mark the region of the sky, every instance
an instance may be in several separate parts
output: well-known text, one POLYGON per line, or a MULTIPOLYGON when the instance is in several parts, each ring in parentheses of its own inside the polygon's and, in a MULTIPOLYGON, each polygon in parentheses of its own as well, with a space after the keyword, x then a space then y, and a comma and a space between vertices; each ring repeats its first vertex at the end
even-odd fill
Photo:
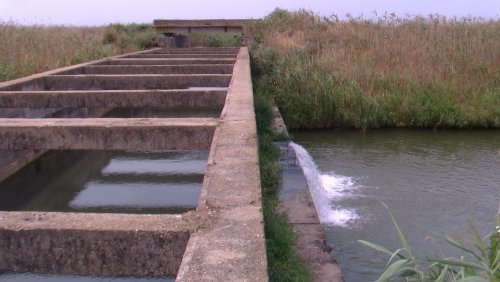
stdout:
POLYGON ((333 14, 343 16, 349 13, 354 16, 362 15, 366 18, 373 17, 376 12, 379 16, 385 12, 394 13, 400 16, 438 14, 453 17, 473 16, 478 17, 500 19, 500 0, 308 0, 255 0, 251 1, 221 0, 0 0, 0 22, 13 21, 19 24, 70 25, 103 25, 111 23, 151 23, 155 19, 174 19, 259 18, 263 17, 271 12, 277 7, 289 10, 305 9, 313 11, 322 16, 329 16, 333 14))

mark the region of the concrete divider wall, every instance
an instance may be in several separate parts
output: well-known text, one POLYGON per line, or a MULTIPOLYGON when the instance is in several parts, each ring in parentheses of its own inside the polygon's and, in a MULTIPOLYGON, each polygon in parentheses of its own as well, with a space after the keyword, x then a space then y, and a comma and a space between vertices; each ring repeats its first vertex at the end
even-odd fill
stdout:
POLYGON ((168 275, 175 276, 193 224, 185 216, 165 215, 100 214, 84 213, 28 212, 0 212, 0 272, 29 272, 88 275, 113 276, 151 276, 155 277, 168 275))
POLYGON ((120 59, 103 61, 98 63, 98 65, 182 65, 205 64, 234 64, 236 59, 230 58, 155 58, 148 58, 144 59, 134 58, 122 58, 120 59))
POLYGON ((227 90, 202 90, 178 89, 176 90, 108 90, 104 91, 100 90, 95 91, 91 90, 67 91, 0 91, 0 109, 9 108, 19 108, 23 109, 30 108, 95 108, 118 107, 159 107, 171 109, 180 108, 188 108, 211 109, 222 110, 224 104, 227 90))
POLYGON ((177 281, 268 281, 262 208, 257 146, 257 139, 248 49, 244 47, 240 49, 219 126, 216 128, 209 156, 207 171, 204 179, 201 198, 197 212, 207 218, 207 224, 192 233, 177 277, 177 281))
POLYGON ((233 66, 235 64, 192 64, 190 65, 130 65, 125 68, 123 66, 111 65, 102 65, 88 66, 65 72, 59 74, 65 75, 86 74, 166 74, 164 73, 175 74, 232 74, 233 66))
POLYGON ((122 89, 126 90, 137 89, 186 89, 190 87, 227 87, 231 78, 231 74, 174 74, 170 75, 148 74, 132 74, 124 75, 62 75, 48 76, 32 81, 5 88, 4 90, 16 91, 65 90, 76 90, 80 89, 97 90, 115 90, 122 89))

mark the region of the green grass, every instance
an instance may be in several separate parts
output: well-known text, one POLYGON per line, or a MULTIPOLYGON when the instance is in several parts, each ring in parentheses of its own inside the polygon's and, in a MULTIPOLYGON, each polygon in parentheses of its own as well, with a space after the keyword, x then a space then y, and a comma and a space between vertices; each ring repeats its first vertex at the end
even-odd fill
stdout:
POLYGON ((301 260, 294 251, 295 235, 288 224, 288 219, 286 213, 278 211, 278 189, 281 178, 281 170, 279 162, 279 150, 273 143, 275 137, 271 129, 271 124, 273 117, 272 104, 268 98, 258 89, 254 89, 254 102, 258 135, 259 151, 259 160, 261 179, 261 183, 263 198, 263 209, 265 224, 266 248, 267 252, 269 277, 271 281, 312 281, 312 274, 310 270, 301 260))

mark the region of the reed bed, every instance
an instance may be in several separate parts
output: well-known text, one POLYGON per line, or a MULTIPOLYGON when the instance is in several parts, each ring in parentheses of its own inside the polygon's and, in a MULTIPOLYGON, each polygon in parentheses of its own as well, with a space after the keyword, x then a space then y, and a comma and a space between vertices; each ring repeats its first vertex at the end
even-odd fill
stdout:
POLYGON ((385 127, 463 128, 483 127, 500 128, 500 21, 475 18, 447 18, 439 16, 398 18, 393 15, 386 15, 370 20, 348 17, 342 20, 337 17, 320 17, 309 11, 290 12, 278 9, 264 19, 250 23, 246 30, 255 38, 251 49, 254 71, 260 75, 256 82, 264 85, 281 110, 287 124, 290 128, 319 128, 346 127, 363 129, 385 127))
POLYGON ((0 22, 0 81, 5 81, 56 68, 110 56, 134 51, 151 46, 155 36, 151 25, 139 25, 135 24, 127 25, 113 24, 108 26, 94 27, 54 26, 35 25, 25 26, 12 22, 0 22))

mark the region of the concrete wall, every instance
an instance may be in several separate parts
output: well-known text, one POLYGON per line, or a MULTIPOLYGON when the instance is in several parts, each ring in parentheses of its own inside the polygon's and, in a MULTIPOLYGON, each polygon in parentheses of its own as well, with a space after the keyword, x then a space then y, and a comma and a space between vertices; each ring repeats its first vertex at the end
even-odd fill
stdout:
POLYGON ((191 223, 186 220, 181 216, 159 215, 84 214, 80 213, 25 212, 0 212, 0 272, 30 272, 34 271, 44 273, 114 276, 172 276, 176 274, 183 253, 189 237, 191 223))

